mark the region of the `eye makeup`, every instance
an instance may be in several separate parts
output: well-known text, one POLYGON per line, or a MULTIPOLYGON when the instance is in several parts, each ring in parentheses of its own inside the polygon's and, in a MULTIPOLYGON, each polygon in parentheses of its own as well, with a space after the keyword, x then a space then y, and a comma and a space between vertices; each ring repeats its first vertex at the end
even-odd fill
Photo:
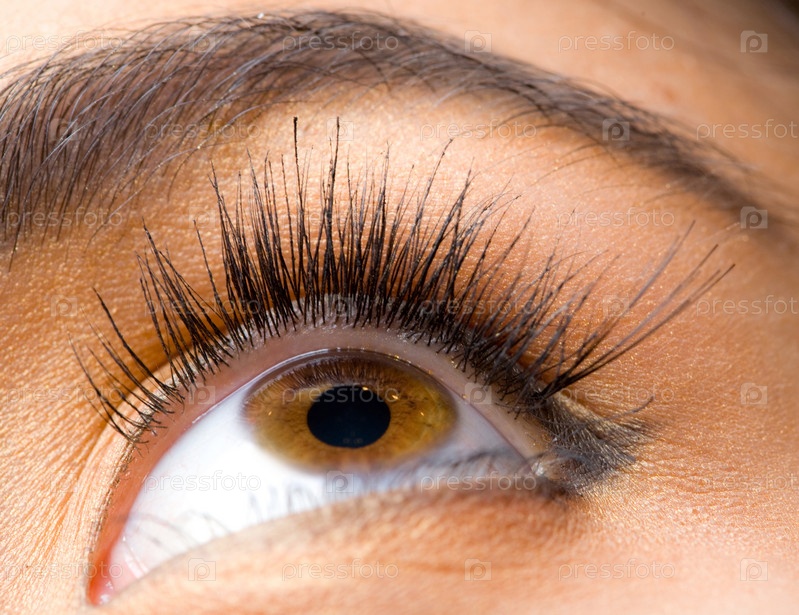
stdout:
POLYGON ((497 405, 510 415, 531 417, 550 435, 552 452, 562 460, 561 489, 577 492, 634 459, 634 449, 649 435, 635 408, 623 408, 609 418, 564 397, 563 392, 640 343, 718 281, 726 272, 705 270, 713 249, 621 339, 609 342, 622 317, 647 296, 685 240, 679 237, 647 276, 622 313, 605 315, 591 331, 575 332, 572 321, 585 314, 597 279, 595 259, 579 263, 554 251, 542 264, 538 274, 528 279, 503 275, 503 263, 521 247, 524 228, 502 247, 494 246, 496 229, 514 199, 502 196, 476 203, 470 196, 470 177, 447 208, 432 216, 431 196, 439 167, 422 183, 395 194, 390 188, 389 158, 358 182, 339 159, 335 141, 318 203, 312 203, 297 150, 297 127, 295 118, 295 192, 290 194, 285 161, 276 169, 267 157, 262 181, 252 166, 250 202, 246 205, 240 188, 235 206, 229 208, 214 176, 213 182, 221 230, 223 278, 214 275, 202 237, 198 231, 198 254, 205 264, 212 296, 204 297, 187 282, 146 229, 149 248, 140 259, 142 290, 163 355, 160 371, 137 354, 111 316, 111 309, 99 298, 112 324, 116 340, 101 339, 102 350, 77 355, 98 399, 97 408, 118 432, 137 443, 156 433, 165 415, 184 405, 190 392, 212 380, 217 370, 256 348, 291 332, 327 327, 385 331, 445 356, 477 386, 490 386, 497 405), (102 392, 100 377, 112 383, 112 395, 102 392), (276 173, 282 178, 283 192, 278 187, 276 173))

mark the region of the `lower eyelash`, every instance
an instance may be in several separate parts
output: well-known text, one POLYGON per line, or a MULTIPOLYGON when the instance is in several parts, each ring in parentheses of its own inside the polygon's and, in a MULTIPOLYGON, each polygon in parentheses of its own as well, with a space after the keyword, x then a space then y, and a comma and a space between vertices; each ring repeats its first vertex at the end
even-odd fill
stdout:
MULTIPOLYGON (((186 391, 256 344, 300 327, 337 323, 394 330, 417 343, 435 346, 478 382, 491 386, 510 412, 532 414, 553 437, 553 449, 569 476, 563 485, 570 491, 579 491, 635 459, 633 451, 647 435, 645 423, 635 414, 643 405, 607 419, 564 397, 561 392, 626 353, 696 300, 728 272, 717 270, 700 280, 700 273, 715 248, 629 333, 609 348, 601 348, 624 314, 606 318, 569 353, 571 321, 585 305, 595 283, 562 301, 565 286, 587 270, 589 263, 576 267, 553 251, 534 281, 516 278, 503 290, 494 281, 504 259, 518 249, 524 228, 493 261, 488 257, 495 233, 485 224, 515 200, 502 196, 468 206, 471 175, 446 213, 432 220, 425 215, 438 164, 419 191, 408 185, 398 203, 389 204, 389 158, 357 188, 346 173, 348 201, 337 219, 338 142, 334 145, 320 203, 321 223, 314 233, 298 151, 295 117, 295 151, 296 195, 278 197, 271 160, 265 159, 263 186, 251 164, 252 202, 247 216, 240 189, 232 216, 214 176, 213 183, 221 226, 224 283, 215 280, 199 230, 197 235, 214 299, 203 299, 180 274, 146 229, 149 251, 139 259, 143 294, 171 376, 162 380, 127 342, 102 298, 97 296, 112 326, 116 344, 97 333, 102 351, 88 351, 119 403, 103 392, 87 361, 75 352, 95 394, 96 408, 113 427, 131 441, 141 441, 145 431, 156 432, 160 417, 185 401, 186 391), (516 311, 475 309, 479 305, 516 306, 516 311), (283 206, 289 222, 278 222, 283 206), (122 411, 123 404, 135 410, 133 415, 122 411), (475 245, 487 233, 482 248, 475 245)), ((660 277, 684 241, 682 237, 673 246, 626 307, 633 308, 660 277)), ((287 166, 281 161, 280 170, 287 190, 287 166)))

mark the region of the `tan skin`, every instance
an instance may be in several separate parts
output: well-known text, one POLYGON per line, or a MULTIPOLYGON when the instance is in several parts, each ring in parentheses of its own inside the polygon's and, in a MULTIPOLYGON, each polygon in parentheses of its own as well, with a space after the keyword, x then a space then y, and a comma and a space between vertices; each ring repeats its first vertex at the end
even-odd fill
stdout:
MULTIPOLYGON (((706 313, 694 307, 581 386, 605 391, 625 387, 673 393, 657 396, 647 412, 658 423, 658 437, 639 452, 637 463, 584 497, 566 504, 512 493, 380 494, 264 524, 210 543, 155 570, 101 608, 109 613, 348 612, 365 604, 374 612, 791 612, 799 593, 799 488, 799 416, 796 412, 799 324, 796 313, 706 313), (396 579, 280 580, 284 564, 353 560, 395 562, 400 572, 396 579), (626 564, 632 559, 669 573, 613 579, 587 578, 585 565, 626 564), (215 583, 189 581, 184 571, 192 556, 217 561, 215 583), (463 561, 473 558, 493 563, 490 582, 465 582, 463 561), (768 387, 768 405, 741 405, 740 392, 746 382, 768 387), (768 563, 767 582, 741 580, 742 559, 768 563)), ((199 216, 211 254, 218 243, 206 179, 212 159, 225 191, 248 162, 239 146, 195 157, 177 178, 178 188, 168 200, 158 185, 130 205, 125 224, 93 237, 76 235, 68 252, 54 243, 21 245, 10 273, 0 276, 1 381, 7 396, 0 425, 0 543, 4 568, 80 561, 93 545, 94 530, 126 445, 76 393, 54 403, 18 393, 57 388, 76 390, 84 380, 66 339, 91 344, 86 320, 103 321, 91 289, 97 288, 114 309, 116 322, 147 356, 158 351, 141 304, 135 255, 144 248, 140 219, 168 246, 179 270, 201 287, 203 274, 189 220, 199 216), (53 296, 70 295, 82 310, 53 320, 48 310, 53 296)), ((790 126, 799 102, 796 68, 796 22, 748 3, 703 3, 701 8, 653 2, 604 5, 586 2, 514 2, 502 9, 478 2, 418 2, 362 4, 460 36, 471 29, 492 34, 492 50, 600 85, 637 104, 694 126, 766 122, 790 126), (673 51, 564 50, 566 36, 631 32, 674 37, 673 51), (769 33, 768 54, 740 53, 738 36, 744 30, 769 33)), ((554 131, 541 138, 455 139, 443 170, 458 183, 470 167, 478 171, 474 197, 488 197, 501 185, 523 203, 499 229, 501 245, 533 211, 526 235, 532 257, 510 259, 508 269, 532 272, 558 239, 553 222, 576 206, 581 212, 626 211, 629 203, 674 215, 672 225, 568 227, 561 240, 588 253, 621 255, 592 300, 601 312, 602 300, 630 290, 626 272, 641 273, 694 221, 696 225, 652 300, 660 299, 717 243, 713 268, 736 267, 705 299, 745 301, 797 297, 796 227, 786 223, 768 240, 693 196, 670 193, 664 177, 601 157, 569 166, 574 138, 554 131)), ((400 178, 414 165, 429 169, 448 137, 440 134, 418 146, 419 114, 431 125, 477 123, 491 116, 491 101, 455 100, 430 110, 421 93, 364 99, 351 161, 357 172, 391 143, 393 167, 400 178)), ((103 2, 60 16, 53 1, 4 8, 7 32, 63 36, 108 24, 129 27, 170 17, 221 13, 218 4, 103 2)), ((795 219, 799 185, 796 169, 799 138, 725 138, 719 129, 713 141, 753 168, 772 189, 757 196, 774 218, 795 219)), ((83 613, 95 609, 86 602, 86 580, 77 574, 4 574, 0 583, 1 610, 25 613, 83 613)), ((312 103, 260 120, 270 135, 269 152, 291 155, 291 114, 307 119, 299 145, 326 156, 324 118, 349 109, 332 107, 319 117, 312 103)), ((4 67, 43 52, 32 49, 4 60, 4 67)), ((247 4, 228 3, 223 12, 249 13, 247 4)), ((625 408, 599 405, 596 410, 607 415, 625 408)), ((246 144, 261 155, 263 143, 246 144)))

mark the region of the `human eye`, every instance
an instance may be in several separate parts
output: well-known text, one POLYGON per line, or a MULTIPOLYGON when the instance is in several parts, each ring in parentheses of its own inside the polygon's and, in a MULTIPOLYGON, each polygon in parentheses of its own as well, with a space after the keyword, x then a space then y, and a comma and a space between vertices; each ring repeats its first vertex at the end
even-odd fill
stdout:
MULTIPOLYGON (((34 25, 5 24, 40 61, 22 65, 26 49, 3 59, 19 66, 0 76, 0 260, 0 611, 17 613, 332 612, 536 612, 790 609, 795 600, 796 343, 795 206, 795 45, 776 0, 761 5, 674 7, 646 1, 634 10, 595 3, 549 7, 536 1, 473 11, 470 4, 435 3, 413 24, 414 2, 384 15, 323 10, 191 18, 92 34, 48 39, 23 36, 52 26, 38 7, 34 25)), ((148 0, 122 11, 152 20, 148 0)), ((115 22, 121 0, 108 0, 104 8, 115 22)))
POLYGON ((202 293, 182 274, 148 231, 148 249, 140 260, 143 309, 152 316, 152 336, 160 341, 163 357, 153 365, 140 357, 114 322, 111 307, 99 297, 117 339, 100 338, 101 351, 84 351, 82 363, 102 416, 133 444, 129 463, 115 488, 118 494, 105 528, 92 595, 100 603, 170 558, 231 532, 354 497, 396 490, 498 491, 509 486, 534 498, 565 498, 585 493, 634 460, 637 447, 646 440, 646 425, 636 415, 652 401, 648 398, 605 418, 587 403, 569 397, 569 389, 638 344, 712 287, 724 274, 703 272, 704 260, 661 302, 653 305, 619 336, 617 330, 663 275, 681 244, 679 236, 630 296, 627 306, 598 318, 589 308, 596 278, 602 275, 603 259, 552 252, 532 279, 502 276, 503 265, 525 249, 521 233, 500 247, 491 240, 514 199, 504 195, 482 203, 471 198, 469 178, 438 217, 428 215, 428 194, 438 187, 436 167, 421 185, 407 185, 392 200, 386 178, 391 176, 388 156, 360 182, 348 175, 336 142, 317 204, 308 195, 301 165, 275 172, 267 157, 263 179, 250 169, 250 194, 230 207, 214 179, 223 270, 215 272, 201 232, 195 254, 206 270, 202 293), (574 331, 573 320, 584 317, 594 324, 588 331, 574 331))

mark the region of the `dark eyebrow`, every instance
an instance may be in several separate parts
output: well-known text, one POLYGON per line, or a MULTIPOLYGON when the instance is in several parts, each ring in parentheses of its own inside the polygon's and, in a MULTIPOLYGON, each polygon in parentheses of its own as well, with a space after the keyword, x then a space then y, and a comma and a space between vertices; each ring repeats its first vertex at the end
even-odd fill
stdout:
POLYGON ((341 97, 343 84, 355 103, 358 94, 375 87, 424 89, 441 99, 490 91, 507 110, 507 121, 523 116, 534 118, 537 131, 551 127, 573 129, 588 138, 587 156, 593 149, 619 157, 620 164, 637 164, 662 171, 674 186, 706 196, 737 215, 741 208, 754 204, 738 185, 714 169, 736 166, 659 116, 613 97, 591 91, 561 76, 500 56, 468 50, 461 39, 454 39, 410 23, 375 14, 314 11, 280 15, 192 19, 158 24, 112 39, 96 37, 78 40, 40 64, 24 65, 3 76, 8 84, 0 94, 0 239, 9 249, 41 227, 58 232, 67 222, 79 225, 93 211, 93 220, 105 220, 145 187, 149 178, 174 163, 183 164, 196 149, 217 144, 230 127, 242 126, 279 105, 295 101, 341 97))

